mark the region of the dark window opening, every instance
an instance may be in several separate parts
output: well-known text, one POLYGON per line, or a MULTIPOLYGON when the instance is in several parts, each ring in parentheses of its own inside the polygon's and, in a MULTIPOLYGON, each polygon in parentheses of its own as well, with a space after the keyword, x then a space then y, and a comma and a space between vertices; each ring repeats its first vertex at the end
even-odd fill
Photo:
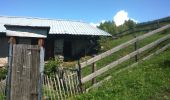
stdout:
POLYGON ((0 37, 0 58, 3 57, 1 58, 8 57, 8 42, 9 38, 5 37, 0 37))
POLYGON ((54 40, 52 39, 47 39, 45 42, 45 60, 49 60, 50 58, 54 58, 54 40))
POLYGON ((31 45, 37 45, 38 43, 38 39, 34 38, 32 39, 31 40, 31 45))
POLYGON ((65 61, 69 60, 72 56, 72 42, 67 40, 64 41, 64 46, 63 50, 64 58, 65 61))

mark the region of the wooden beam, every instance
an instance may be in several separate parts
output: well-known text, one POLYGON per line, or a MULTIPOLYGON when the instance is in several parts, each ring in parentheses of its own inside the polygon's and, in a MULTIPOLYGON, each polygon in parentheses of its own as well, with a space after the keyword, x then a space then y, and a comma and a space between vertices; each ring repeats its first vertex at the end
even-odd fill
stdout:
POLYGON ((104 58, 112 54, 113 53, 114 53, 126 47, 127 47, 132 44, 135 43, 135 42, 146 38, 157 33, 166 29, 170 28, 170 24, 167 25, 153 31, 147 33, 141 36, 139 36, 131 40, 116 47, 115 47, 112 49, 105 52, 90 59, 82 63, 81 64, 81 68, 83 68, 91 64, 104 58))
POLYGON ((90 74, 80 80, 82 81, 80 82, 84 83, 91 80, 92 79, 99 75, 100 75, 105 72, 118 65, 118 64, 122 64, 121 63, 128 60, 138 54, 148 49, 153 47, 166 40, 170 38, 170 34, 169 34, 165 36, 147 45, 129 54, 115 61, 100 69, 91 74, 90 74))

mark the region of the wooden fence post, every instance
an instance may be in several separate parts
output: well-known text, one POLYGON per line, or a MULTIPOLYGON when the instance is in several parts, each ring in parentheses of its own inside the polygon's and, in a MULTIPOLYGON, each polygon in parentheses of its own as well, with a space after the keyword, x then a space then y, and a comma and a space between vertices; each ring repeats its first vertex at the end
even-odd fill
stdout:
POLYGON ((44 39, 38 39, 38 44, 40 47, 40 68, 39 69, 40 73, 40 77, 38 85, 39 83, 38 87, 39 85, 38 90, 39 95, 38 96, 38 100, 42 100, 42 92, 43 84, 42 86, 43 82, 43 78, 44 79, 43 75, 44 69, 44 47, 43 49, 44 43, 44 39))
POLYGON ((83 93, 82 85, 81 78, 81 68, 80 61, 78 59, 78 63, 77 68, 78 66, 77 71, 79 84, 80 92, 83 93))
MULTIPOLYGON (((96 62, 92 63, 92 72, 93 74, 96 70, 96 63, 94 63, 96 62)), ((96 78, 93 78, 92 81, 92 85, 96 83, 96 78)), ((95 57, 95 56, 96 55, 92 56, 95 57)))
MULTIPOLYGON (((137 40, 134 44, 134 50, 135 52, 138 48, 138 45, 137 40)), ((139 61, 138 60, 138 54, 136 54, 135 57, 135 62, 139 61)), ((134 36, 135 39, 137 37, 135 33, 134 36)))
POLYGON ((11 84, 11 77, 12 63, 12 57, 13 53, 12 55, 13 48, 13 44, 16 44, 16 37, 10 37, 9 40, 8 45, 9 43, 8 57, 8 74, 6 82, 6 100, 10 100, 10 96, 11 84))

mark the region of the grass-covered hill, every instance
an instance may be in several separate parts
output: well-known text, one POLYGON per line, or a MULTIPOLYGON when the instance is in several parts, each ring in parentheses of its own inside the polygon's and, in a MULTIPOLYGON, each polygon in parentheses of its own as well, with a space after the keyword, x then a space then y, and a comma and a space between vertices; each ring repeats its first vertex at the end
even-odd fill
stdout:
MULTIPOLYGON (((96 78, 97 82, 101 80, 108 75, 113 77, 111 79, 98 88, 92 89, 90 92, 77 96, 73 99, 76 100, 129 100, 170 100, 170 73, 169 75, 170 67, 170 49, 169 47, 166 51, 158 55, 153 57, 147 61, 141 62, 137 65, 133 67, 116 74, 115 73, 121 70, 134 63, 135 59, 133 58, 119 65, 100 76, 96 78)), ((134 33, 137 37, 138 36, 145 34, 148 32, 168 24, 170 24, 170 17, 166 17, 168 18, 159 19, 159 26, 155 27, 158 22, 158 20, 137 24, 135 27, 129 34, 123 35, 118 38, 101 38, 99 41, 101 48, 98 53, 99 54, 117 46, 130 40, 134 38, 134 33), (138 28, 138 31, 134 30, 138 28), (154 27, 156 28, 152 29, 150 29, 154 27)), ((134 51, 134 46, 133 44, 128 47, 113 54, 101 60, 96 63, 97 66, 97 70, 116 60, 128 54, 129 53, 134 51)), ((166 35, 170 34, 170 29, 165 30, 145 39, 137 42, 138 48, 142 47, 166 35)), ((170 39, 166 41, 153 48, 146 51, 138 56, 139 60, 154 52, 155 51, 169 43, 170 43, 170 39)), ((82 69, 83 75, 81 76, 85 76, 91 73, 91 67, 88 68, 83 70, 82 69)), ((90 82, 86 84, 85 83, 84 87, 88 87, 90 83, 90 82)), ((119 36, 114 34, 113 34, 115 36, 119 36)))
POLYGON ((109 74, 113 77, 108 81, 103 84, 103 85, 98 88, 94 89, 91 91, 87 93, 77 96, 75 100, 170 100, 170 47, 169 49, 159 55, 153 57, 149 60, 145 61, 134 67, 127 70, 123 71, 118 74, 113 74, 115 73, 109 74))

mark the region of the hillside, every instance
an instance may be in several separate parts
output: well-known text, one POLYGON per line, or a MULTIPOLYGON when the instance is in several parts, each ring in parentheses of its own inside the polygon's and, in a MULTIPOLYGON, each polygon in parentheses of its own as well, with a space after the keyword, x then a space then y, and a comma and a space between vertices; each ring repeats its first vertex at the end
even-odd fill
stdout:
POLYGON ((111 73, 112 77, 109 81, 105 82, 104 85, 87 93, 81 95, 76 97, 77 100, 104 100, 102 99, 109 100, 135 100, 144 100, 148 99, 155 100, 169 100, 170 98, 170 82, 169 84, 170 78, 170 52, 170 47, 168 50, 161 54, 154 57, 147 61, 145 61, 136 66, 125 71, 121 72, 118 74, 111 73))
MULTIPOLYGON (((169 99, 170 97, 170 91, 169 93, 170 86, 169 82, 168 82, 170 74, 168 73, 170 64, 170 47, 167 51, 157 56, 151 58, 151 59, 140 64, 131 69, 126 70, 118 74, 114 74, 116 73, 130 65, 134 63, 135 62, 135 58, 133 58, 127 61, 120 64, 114 68, 96 78, 98 82, 102 80, 104 77, 108 76, 112 76, 112 79, 104 83, 105 84, 97 89, 93 89, 88 93, 86 93, 76 97, 77 99, 78 100, 89 100, 94 99, 92 100, 115 99, 119 99, 117 100, 124 99, 129 100, 134 99, 136 100, 141 99, 141 100, 145 99, 149 99, 153 100, 158 99, 169 99)), ((153 30, 142 31, 149 28, 152 28, 157 21, 156 19, 156 21, 152 21, 147 23, 141 24, 141 26, 137 28, 139 29, 143 29, 144 30, 134 31, 130 34, 123 35, 115 39, 111 38, 101 38, 99 42, 101 47, 98 54, 99 54, 106 51, 111 49, 119 45, 135 38, 133 34, 137 35, 135 36, 140 36, 145 34, 153 30)), ((96 62, 97 69, 99 69, 116 60, 134 51, 134 43, 126 48, 108 56, 108 57, 96 62)), ((140 48, 152 42, 169 34, 170 30, 170 29, 166 29, 166 30, 159 32, 156 34, 141 41, 137 41, 137 48, 140 48)), ((164 46, 168 43, 170 43, 170 39, 168 39, 168 40, 161 43, 157 46, 142 53, 137 56, 139 60, 154 52, 164 46)), ((87 75, 91 73, 91 67, 87 68, 82 70, 82 77, 87 75)), ((168 24, 169 22, 163 20, 160 25, 159 27, 155 28, 156 29, 163 26, 168 24)), ((84 87, 89 87, 91 83, 89 82, 86 84, 84 84, 84 87)))

